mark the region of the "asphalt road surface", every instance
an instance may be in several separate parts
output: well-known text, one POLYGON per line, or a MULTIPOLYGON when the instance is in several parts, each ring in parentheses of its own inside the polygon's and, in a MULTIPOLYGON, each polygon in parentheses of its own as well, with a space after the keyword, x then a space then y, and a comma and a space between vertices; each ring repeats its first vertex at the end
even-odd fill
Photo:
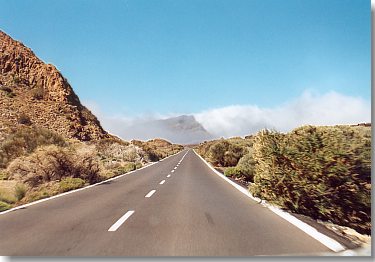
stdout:
POLYGON ((191 150, 186 150, 153 165, 106 183, 0 215, 0 255, 7 256, 242 256, 265 255, 303 255, 327 253, 331 251, 319 242, 264 207, 253 201, 219 177, 191 150))

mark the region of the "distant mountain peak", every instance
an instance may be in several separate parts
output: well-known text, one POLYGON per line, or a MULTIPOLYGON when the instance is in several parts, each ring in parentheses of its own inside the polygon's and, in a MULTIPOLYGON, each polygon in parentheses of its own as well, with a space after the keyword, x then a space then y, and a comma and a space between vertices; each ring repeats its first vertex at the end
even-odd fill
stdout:
POLYGON ((206 140, 210 140, 214 138, 195 118, 193 115, 183 115, 164 119, 160 119, 147 121, 129 126, 124 128, 119 135, 126 139, 133 139, 144 140, 144 141, 152 139, 159 138, 165 139, 174 143, 183 144, 193 144, 201 142, 206 140))
POLYGON ((163 120, 156 120, 159 121, 165 121, 165 123, 169 124, 173 127, 177 129, 188 130, 195 130, 199 131, 206 132, 208 133, 201 124, 197 121, 193 115, 183 115, 175 117, 174 117, 163 120))

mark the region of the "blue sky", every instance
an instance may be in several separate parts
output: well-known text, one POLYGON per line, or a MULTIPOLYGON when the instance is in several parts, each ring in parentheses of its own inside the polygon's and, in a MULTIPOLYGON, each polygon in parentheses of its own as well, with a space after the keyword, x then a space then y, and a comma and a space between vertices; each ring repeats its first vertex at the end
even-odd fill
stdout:
POLYGON ((119 114, 130 117, 144 114, 197 113, 202 111, 234 105, 256 105, 260 107, 276 107, 299 97, 307 90, 320 94, 331 91, 370 102, 370 1, 360 0, 210 0, 68 0, 64 1, 36 0, 0 0, 0 28, 32 49, 42 60, 55 64, 68 79, 82 101, 94 102, 105 115, 119 114))

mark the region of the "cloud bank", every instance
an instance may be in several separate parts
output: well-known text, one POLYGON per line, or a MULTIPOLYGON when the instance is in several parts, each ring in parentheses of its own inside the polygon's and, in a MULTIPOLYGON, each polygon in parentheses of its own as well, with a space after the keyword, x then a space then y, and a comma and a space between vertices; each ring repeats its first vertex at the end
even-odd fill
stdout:
POLYGON ((264 128, 274 129, 280 131, 285 132, 302 125, 325 125, 348 124, 354 124, 366 122, 371 122, 371 107, 370 103, 361 98, 348 96, 335 92, 329 92, 321 95, 313 93, 309 91, 305 91, 301 96, 280 106, 272 108, 263 108, 256 105, 236 105, 213 109, 198 113, 194 115, 198 122, 202 124, 206 130, 218 137, 244 136, 255 133, 264 128))
MULTIPOLYGON (((302 125, 323 125, 354 124, 366 122, 371 122, 371 107, 370 102, 358 97, 347 96, 336 92, 328 92, 324 94, 317 94, 310 91, 305 91, 302 95, 281 105, 270 108, 261 107, 257 105, 235 105, 207 110, 199 113, 192 114, 199 123, 215 138, 224 137, 243 136, 255 133, 263 128, 274 129, 282 132, 286 132, 302 125)), ((115 116, 109 116, 104 114, 96 103, 91 101, 82 101, 98 118, 103 126, 108 132, 127 140, 142 138, 142 133, 147 131, 149 138, 162 137, 177 141, 185 141, 187 137, 177 137, 184 136, 184 133, 175 134, 171 135, 171 129, 159 127, 155 128, 154 121, 174 117, 180 115, 175 113, 167 115, 154 114, 132 117, 119 115, 115 116), (156 137, 150 137, 150 131, 156 137), (140 127, 148 129, 144 132, 140 127)), ((194 137, 188 139, 194 140, 194 137)))

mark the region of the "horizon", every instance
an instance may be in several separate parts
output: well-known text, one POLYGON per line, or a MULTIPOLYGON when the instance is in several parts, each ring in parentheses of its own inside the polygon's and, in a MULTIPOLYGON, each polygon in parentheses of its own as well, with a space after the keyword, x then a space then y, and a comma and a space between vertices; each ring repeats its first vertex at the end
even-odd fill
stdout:
POLYGON ((28 46, 42 60, 55 65, 69 81, 83 104, 96 114, 105 129, 121 137, 121 126, 129 126, 146 121, 191 114, 209 132, 217 137, 245 136, 263 128, 274 128, 282 132, 305 124, 320 125, 352 124, 371 122, 370 29, 370 3, 365 1, 289 1, 281 4, 277 1, 213 1, 209 0, 183 1, 130 1, 118 0, 107 3, 100 1, 48 2, 44 0, 37 0, 32 3, 17 1, 3 3, 0 19, 1 30, 28 46), (18 23, 13 23, 16 12, 18 23))

